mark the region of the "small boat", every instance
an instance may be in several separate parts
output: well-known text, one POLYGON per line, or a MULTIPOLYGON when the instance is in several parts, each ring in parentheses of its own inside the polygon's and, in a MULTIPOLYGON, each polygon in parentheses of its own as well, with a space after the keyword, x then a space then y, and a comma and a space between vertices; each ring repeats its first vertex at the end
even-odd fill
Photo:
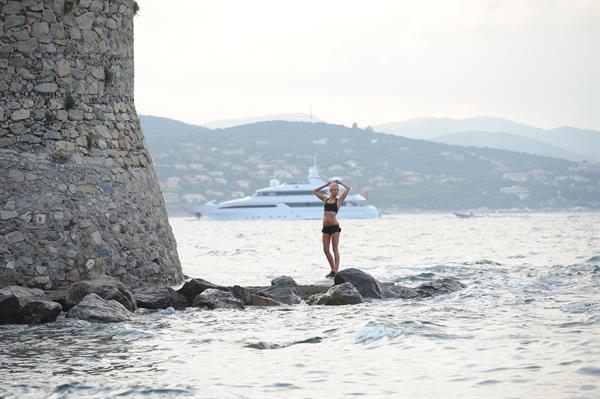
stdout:
MULTIPOLYGON (((316 164, 309 169, 308 182, 304 183, 281 183, 275 179, 271 180, 270 187, 263 188, 256 191, 254 195, 243 198, 217 203, 213 201, 209 202, 197 209, 196 216, 201 219, 212 220, 288 220, 321 219, 323 215, 323 202, 313 194, 313 190, 326 182, 320 178, 316 164)), ((362 194, 349 194, 337 214, 343 219, 365 219, 380 218, 380 213, 376 207, 367 203, 367 199, 362 194)), ((323 188, 322 192, 327 195, 327 190, 323 188)), ((340 185, 340 194, 344 189, 340 185)))

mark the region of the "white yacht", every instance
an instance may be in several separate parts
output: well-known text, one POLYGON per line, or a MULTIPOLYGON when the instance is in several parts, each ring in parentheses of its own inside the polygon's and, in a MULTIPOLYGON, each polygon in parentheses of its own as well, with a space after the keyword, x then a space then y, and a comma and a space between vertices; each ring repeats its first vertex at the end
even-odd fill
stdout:
MULTIPOLYGON (((282 220, 321 219, 323 215, 323 202, 312 193, 315 188, 326 182, 320 178, 316 165, 309 169, 308 182, 304 183, 281 183, 275 179, 271 180, 270 187, 259 189, 254 195, 217 204, 213 200, 197 209, 196 215, 200 218, 208 220, 282 220)), ((338 212, 338 216, 343 219, 360 219, 379 218, 380 214, 376 207, 368 204, 366 199, 363 195, 350 193, 338 212)), ((340 194, 344 190, 340 184, 340 194)), ((326 188, 322 192, 326 194, 326 188)))

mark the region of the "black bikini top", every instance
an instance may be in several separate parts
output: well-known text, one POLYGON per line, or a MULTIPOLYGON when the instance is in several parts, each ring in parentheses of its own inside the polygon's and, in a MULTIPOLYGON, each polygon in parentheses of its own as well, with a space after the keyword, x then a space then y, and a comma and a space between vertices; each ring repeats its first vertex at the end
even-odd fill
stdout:
POLYGON ((324 211, 331 211, 337 213, 339 209, 337 203, 337 198, 336 201, 333 203, 329 203, 326 199, 324 206, 324 211))

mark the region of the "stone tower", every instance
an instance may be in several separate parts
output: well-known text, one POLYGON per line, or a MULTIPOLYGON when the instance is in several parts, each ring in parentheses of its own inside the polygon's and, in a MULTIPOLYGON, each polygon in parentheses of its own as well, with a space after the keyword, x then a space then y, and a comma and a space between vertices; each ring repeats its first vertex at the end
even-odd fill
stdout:
POLYGON ((134 104, 133 17, 137 4, 131 0, 0 0, 0 280, 11 280, 23 285, 47 288, 64 286, 70 282, 103 274, 115 276, 128 283, 138 280, 175 283, 183 279, 175 242, 167 217, 164 203, 134 104))

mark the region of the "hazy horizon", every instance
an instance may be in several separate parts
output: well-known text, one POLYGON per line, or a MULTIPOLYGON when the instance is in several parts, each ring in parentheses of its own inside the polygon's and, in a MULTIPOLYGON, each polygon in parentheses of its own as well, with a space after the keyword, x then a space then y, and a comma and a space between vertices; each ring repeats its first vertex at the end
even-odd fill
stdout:
POLYGON ((136 107, 140 114, 163 116, 198 125, 217 120, 247 118, 273 114, 310 112, 330 123, 366 126, 427 117, 463 119, 482 116, 499 117, 542 128, 553 128, 563 126, 600 130, 600 44, 600 2, 586 1, 565 3, 547 2, 499 3, 457 2, 381 2, 367 4, 351 1, 285 3, 268 0, 249 3, 234 1, 207 3, 179 0, 175 8, 173 3, 139 0, 140 12, 135 19, 136 107))

